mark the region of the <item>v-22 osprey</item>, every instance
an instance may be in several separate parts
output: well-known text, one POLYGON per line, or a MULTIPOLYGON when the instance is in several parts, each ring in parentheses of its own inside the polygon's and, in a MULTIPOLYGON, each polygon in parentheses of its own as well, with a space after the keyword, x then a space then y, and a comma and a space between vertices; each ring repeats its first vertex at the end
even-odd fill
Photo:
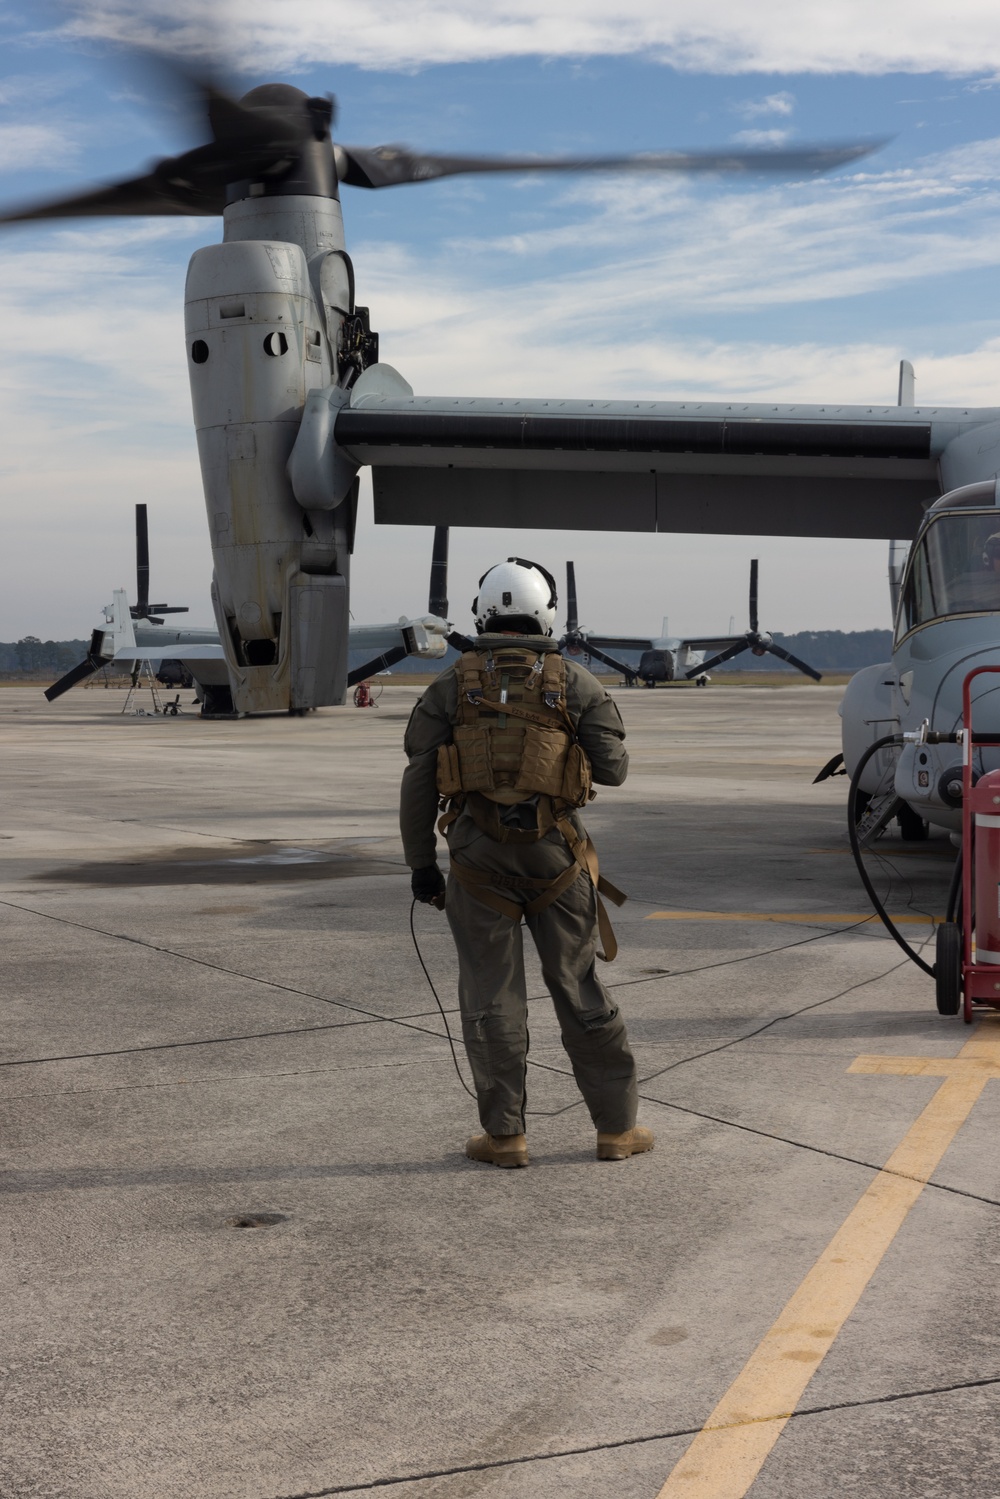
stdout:
MULTIPOLYGON (((858 671, 849 682, 841 705, 843 761, 852 776, 866 751, 882 736, 909 734, 918 742, 884 746, 870 759, 859 780, 859 829, 873 836, 895 817, 904 839, 923 839, 930 823, 956 833, 961 829, 962 785, 962 748, 954 743, 919 742, 917 733, 925 723, 931 734, 951 735, 962 728, 962 688, 968 672, 983 665, 1000 665, 1000 476, 951 490, 929 507, 901 572, 890 550, 890 586, 895 598, 893 660, 858 671)), ((972 684, 971 697, 974 730, 993 735, 1000 733, 1000 677, 983 675, 972 684)), ((1000 749, 973 745, 973 779, 1000 766, 1000 749)))
MULTIPOLYGON (((351 446, 337 429, 345 417, 371 415, 367 407, 412 401, 413 389, 390 365, 382 364, 367 309, 356 304, 353 263, 346 249, 338 187, 381 188, 474 172, 633 170, 812 173, 865 156, 874 144, 755 151, 750 149, 587 158, 440 156, 393 146, 347 147, 332 141, 333 101, 278 82, 258 87, 236 100, 208 77, 164 56, 158 61, 204 109, 212 139, 182 155, 161 160, 142 176, 58 200, 0 214, 3 223, 97 215, 222 214, 224 242, 197 249, 190 263, 185 294, 186 350, 214 566, 213 601, 235 712, 300 711, 343 701, 348 680, 349 564, 353 548, 360 465, 372 461, 368 429, 351 446)), ((498 510, 486 493, 498 457, 492 414, 484 421, 462 401, 444 404, 484 446, 484 469, 472 474, 474 494, 510 525, 525 509, 507 496, 498 510)), ((584 442, 583 473, 573 472, 570 524, 596 524, 580 508, 577 493, 608 445, 606 402, 596 414, 603 438, 584 442)), ((416 443, 418 476, 431 477, 435 513, 443 507, 438 478, 454 469, 452 450, 424 449, 422 436, 416 443)), ((639 423, 641 456, 635 459, 633 434, 611 445, 647 478, 649 437, 639 423)), ((500 425, 516 427, 516 446, 531 457, 536 439, 525 440, 526 420, 500 403, 500 425)), ((415 500, 413 481, 403 477, 405 523, 428 523, 415 500)), ((454 523, 486 523, 464 502, 454 523)), ((621 510, 613 503, 597 525, 621 525, 621 510)), ((557 451, 580 447, 559 432, 557 451)), ((541 508, 530 505, 528 524, 540 524, 541 508)), ((429 523, 447 525, 449 517, 434 513, 429 523)))

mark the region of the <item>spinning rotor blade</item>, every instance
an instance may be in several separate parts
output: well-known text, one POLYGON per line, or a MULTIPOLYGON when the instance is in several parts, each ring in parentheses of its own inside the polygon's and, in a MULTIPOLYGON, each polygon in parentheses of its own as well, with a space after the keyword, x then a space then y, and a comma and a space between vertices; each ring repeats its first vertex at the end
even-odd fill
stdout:
POLYGON ((758 633, 758 559, 752 559, 750 565, 749 612, 750 631, 754 633, 758 633))
POLYGON ((578 609, 574 562, 566 561, 566 592, 567 606, 566 633, 567 637, 575 637, 578 633, 578 609))
POLYGON ((822 674, 780 646, 773 643, 767 647, 767 652, 784 660, 795 667, 800 671, 817 681, 822 681, 822 674))
POLYGON ((685 679, 692 679, 710 670, 750 648, 750 642, 745 639, 697 666, 690 669, 685 673, 685 679))
POLYGON ((332 98, 312 98, 293 86, 276 84, 256 88, 237 101, 207 77, 175 58, 131 48, 131 55, 143 68, 157 70, 167 78, 172 94, 184 103, 194 103, 212 139, 177 156, 160 159, 146 174, 84 192, 15 209, 0 216, 0 224, 66 217, 122 215, 220 214, 226 205, 228 185, 252 179, 294 179, 299 170, 311 179, 305 190, 335 193, 329 138, 334 109, 332 98))
POLYGON ((438 155, 413 151, 402 145, 385 145, 372 148, 336 145, 334 149, 339 180, 350 185, 373 189, 473 173, 525 173, 539 171, 663 171, 688 173, 725 172, 805 174, 824 172, 865 156, 886 143, 885 139, 816 145, 793 150, 724 150, 700 152, 664 152, 598 157, 511 157, 438 155))
POLYGON ((449 542, 449 528, 445 526, 437 526, 434 530, 428 608, 430 614, 442 619, 447 619, 448 609, 447 585, 449 542))
POLYGON ((221 212, 225 202, 219 194, 211 198, 197 199, 190 188, 185 194, 177 187, 166 190, 155 172, 71 197, 53 200, 0 215, 0 223, 14 223, 38 220, 95 216, 136 215, 146 216, 211 214, 221 212))

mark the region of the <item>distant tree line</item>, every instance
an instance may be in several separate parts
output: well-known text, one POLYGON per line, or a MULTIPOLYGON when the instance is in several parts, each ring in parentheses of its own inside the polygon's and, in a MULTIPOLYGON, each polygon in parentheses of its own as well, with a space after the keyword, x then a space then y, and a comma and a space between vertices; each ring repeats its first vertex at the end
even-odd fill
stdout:
POLYGON ((89 646, 89 640, 43 641, 31 634, 11 643, 0 642, 0 674, 8 676, 20 673, 35 675, 44 673, 61 674, 83 660, 89 646))
MULTIPOLYGON (((865 667, 890 660, 892 652, 892 633, 889 629, 846 632, 833 630, 821 631, 805 631, 789 634, 773 631, 773 640, 821 672, 839 673, 853 672, 865 667)), ((715 669, 719 671, 742 670, 796 670, 776 657, 768 656, 762 659, 745 653, 715 669)))

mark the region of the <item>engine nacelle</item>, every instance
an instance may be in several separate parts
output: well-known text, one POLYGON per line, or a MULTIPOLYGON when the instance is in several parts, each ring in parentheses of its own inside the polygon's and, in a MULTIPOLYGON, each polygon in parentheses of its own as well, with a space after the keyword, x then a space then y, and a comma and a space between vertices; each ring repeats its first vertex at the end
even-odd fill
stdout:
POLYGON ((338 203, 287 198, 242 201, 226 209, 226 240, 195 252, 189 267, 186 295, 186 336, 193 407, 215 568, 213 599, 238 713, 308 708, 345 701, 349 560, 357 491, 349 484, 335 509, 304 510, 296 498, 286 469, 309 394, 332 388, 337 377, 337 341, 349 298, 338 203))

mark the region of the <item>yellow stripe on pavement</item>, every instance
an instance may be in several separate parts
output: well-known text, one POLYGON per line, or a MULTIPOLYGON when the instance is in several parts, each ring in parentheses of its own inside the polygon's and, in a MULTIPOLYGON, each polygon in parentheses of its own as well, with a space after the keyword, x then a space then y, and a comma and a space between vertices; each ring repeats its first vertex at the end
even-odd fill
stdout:
MULTIPOLYGON (((874 912, 857 914, 736 912, 708 911, 664 910, 650 913, 645 919, 686 921, 795 923, 814 924, 853 924, 878 920, 874 912)), ((893 916, 894 923, 939 925, 945 918, 913 914, 893 916)))
POLYGON ((742 1499, 758 1474, 817 1369, 855 1307, 889 1246, 990 1078, 1000 1077, 1000 1042, 977 1033, 955 1058, 858 1058, 851 1071, 946 1074, 943 1083, 802 1282, 659 1491, 657 1499, 742 1499))

